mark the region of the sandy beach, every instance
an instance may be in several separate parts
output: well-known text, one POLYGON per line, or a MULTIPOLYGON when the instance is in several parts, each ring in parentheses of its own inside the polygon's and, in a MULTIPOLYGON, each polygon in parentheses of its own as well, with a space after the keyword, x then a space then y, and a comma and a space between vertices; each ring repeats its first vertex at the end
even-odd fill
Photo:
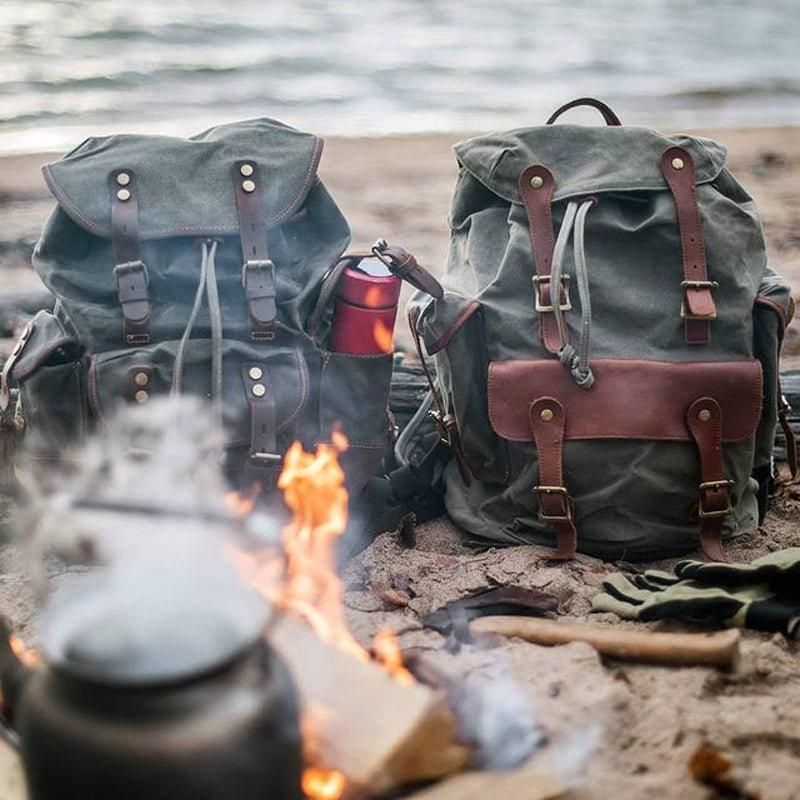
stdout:
MULTIPOLYGON (((541 754, 542 761, 573 785, 572 798, 700 800, 709 797, 800 799, 800 647, 781 636, 744 632, 741 665, 730 674, 704 668, 668 669, 603 661, 589 645, 575 644, 549 649, 513 640, 499 648, 467 648, 453 655, 440 635, 422 628, 419 616, 474 589, 506 583, 546 590, 558 595, 561 613, 573 620, 587 620, 590 600, 605 576, 620 568, 583 556, 566 566, 549 565, 541 548, 519 547, 476 553, 465 548, 452 524, 443 520, 418 528, 415 549, 408 549, 396 534, 385 533, 346 567, 348 617, 358 638, 365 643, 385 624, 399 631, 402 647, 423 654, 452 675, 504 673, 511 676, 531 700, 550 743, 541 754), (704 741, 731 753, 742 792, 718 796, 692 780, 686 764, 704 741)), ((381 237, 403 244, 434 272, 440 270, 448 247, 447 210, 457 170, 450 146, 463 137, 440 135, 328 140, 320 173, 352 225, 354 249, 381 237)), ((771 263, 800 291, 800 128, 763 128, 695 131, 727 143, 730 151, 730 167, 758 202, 763 215, 771 263)), ((5 286, 32 288, 38 280, 28 265, 30 252, 52 204, 38 170, 53 154, 0 158, 0 267, 5 286)), ((779 548, 797 544, 798 504, 787 492, 763 529, 741 537, 732 552, 733 560, 748 560, 779 548)), ((31 634, 32 603, 22 575, 16 547, 0 549, 0 606, 25 633, 31 634)), ((786 364, 800 357, 800 327, 795 323, 787 335, 786 364)), ((613 625, 629 625, 606 613, 590 619, 613 625)), ((399 345, 409 344, 402 321, 395 336, 399 345)), ((654 624, 650 628, 682 631, 690 626, 654 624)))

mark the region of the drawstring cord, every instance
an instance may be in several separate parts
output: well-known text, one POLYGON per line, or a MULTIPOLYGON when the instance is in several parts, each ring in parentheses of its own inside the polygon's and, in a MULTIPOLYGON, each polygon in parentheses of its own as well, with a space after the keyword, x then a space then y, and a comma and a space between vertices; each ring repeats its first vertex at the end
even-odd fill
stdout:
POLYGON ((223 375, 222 368, 223 335, 221 310, 216 279, 215 259, 218 243, 215 239, 201 242, 202 255, 200 276, 191 313, 176 352, 171 390, 171 396, 176 397, 181 395, 184 366, 187 346, 201 309, 204 292, 207 296, 211 326, 212 366, 212 379, 211 394, 213 411, 222 418, 223 375))
POLYGON ((561 343, 558 354, 560 362, 569 369, 575 382, 580 388, 589 389, 594 383, 595 379, 589 363, 591 328, 591 307, 584 239, 586 215, 594 203, 592 198, 580 202, 570 201, 567 206, 562 224, 555 244, 550 278, 551 300, 561 343), (581 320, 578 349, 569 343, 567 326, 561 307, 561 284, 563 273, 563 262, 567 244, 572 233, 576 279, 581 306, 581 320))

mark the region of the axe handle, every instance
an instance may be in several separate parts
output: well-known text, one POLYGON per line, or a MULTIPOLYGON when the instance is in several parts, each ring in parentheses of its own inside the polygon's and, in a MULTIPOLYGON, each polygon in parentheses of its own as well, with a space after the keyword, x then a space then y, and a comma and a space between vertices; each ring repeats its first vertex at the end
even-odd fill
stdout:
POLYGON ((740 631, 733 629, 711 633, 665 633, 631 629, 517 616, 487 616, 469 622, 470 633, 474 635, 493 634, 520 638, 533 643, 550 646, 579 641, 588 643, 601 654, 621 659, 669 665, 705 665, 729 668, 736 663, 739 653, 740 631))

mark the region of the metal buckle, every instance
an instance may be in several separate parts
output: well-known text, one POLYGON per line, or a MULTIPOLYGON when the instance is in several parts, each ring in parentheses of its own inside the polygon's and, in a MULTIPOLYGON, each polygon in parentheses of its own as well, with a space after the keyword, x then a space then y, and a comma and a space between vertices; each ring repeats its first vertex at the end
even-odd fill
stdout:
POLYGON ((565 487, 561 486, 554 486, 536 485, 533 490, 539 495, 546 494, 551 495, 556 494, 561 496, 563 501, 563 513, 560 515, 546 515, 541 509, 541 497, 540 500, 540 508, 538 512, 539 519, 546 522, 572 522, 572 516, 568 493, 565 487))
POLYGON ((701 483, 699 487, 700 491, 700 498, 698 508, 698 514, 700 518, 716 518, 726 516, 733 512, 731 500, 730 488, 734 485, 734 481, 730 480, 715 480, 701 483), (727 505, 725 509, 713 511, 708 511, 703 508, 703 494, 706 490, 723 487, 728 489, 726 501, 727 505))
POLYGON ((269 272, 273 288, 275 283, 275 267, 274 262, 270 259, 266 259, 264 260, 247 260, 243 263, 242 270, 242 286, 247 290, 247 278, 250 270, 264 270, 269 272))
MULTIPOLYGON (((549 283, 551 279, 549 275, 542 276, 534 275, 532 279, 534 285, 535 309, 538 312, 552 312, 556 309, 554 305, 544 305, 541 299, 539 288, 540 284, 545 283, 549 283)), ((572 309, 570 298, 569 291, 571 275, 561 275, 562 288, 566 297, 565 302, 559 305, 559 310, 567 311, 572 309)))
POLYGON ((706 289, 713 290, 719 287, 718 282, 707 280, 703 281, 685 280, 681 282, 682 293, 681 310, 680 315, 682 319, 699 320, 713 320, 717 318, 716 310, 713 314, 705 316, 698 316, 689 313, 686 300, 686 291, 690 289, 706 289))
POLYGON ((149 274, 146 265, 141 261, 131 261, 118 264, 114 267, 114 273, 117 279, 117 283, 119 284, 120 276, 134 272, 142 272, 145 280, 145 286, 149 286, 149 274))
POLYGON ((454 420, 451 415, 447 414, 443 417, 441 413, 437 410, 431 410, 427 413, 435 421, 440 437, 441 441, 449 447, 453 447, 453 441, 451 433, 452 424, 454 420))
POLYGON ((250 459, 255 462, 273 464, 278 464, 282 462, 283 458, 280 454, 263 452, 258 452, 250 453, 250 459))

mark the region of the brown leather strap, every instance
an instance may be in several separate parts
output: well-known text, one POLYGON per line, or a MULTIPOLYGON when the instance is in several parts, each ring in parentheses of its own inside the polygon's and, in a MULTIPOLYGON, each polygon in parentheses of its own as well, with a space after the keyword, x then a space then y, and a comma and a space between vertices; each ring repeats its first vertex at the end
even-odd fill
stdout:
POLYGON ((573 108, 581 106, 585 106, 594 108, 600 112, 608 126, 621 126, 621 122, 619 118, 607 104, 597 99, 589 97, 582 97, 567 103, 558 108, 549 118, 546 124, 551 125, 565 112, 573 108))
MULTIPOLYGON (((521 173, 519 181, 519 191, 527 214, 535 274, 533 280, 534 286, 535 308, 538 315, 541 339, 548 352, 556 354, 561 346, 557 323, 552 308, 552 292, 549 284, 555 240, 551 211, 551 205, 554 188, 554 179, 552 173, 543 165, 532 165, 521 173)), ((567 297, 563 284, 560 295, 562 306, 566 305, 567 297)))
POLYGON ((148 289, 148 275, 146 267, 141 258, 138 225, 138 203, 136 191, 136 177, 131 170, 121 169, 110 172, 109 181, 111 204, 111 231, 116 265, 114 270, 123 319, 123 340, 129 344, 145 344, 150 342, 150 329, 151 305, 148 289))
POLYGON ((551 397, 542 397, 531 403, 529 410, 529 420, 537 450, 539 475, 539 484, 533 488, 538 497, 540 519, 553 526, 557 543, 555 558, 565 560, 573 558, 577 548, 577 536, 572 514, 570 499, 563 482, 563 449, 565 426, 564 408, 559 401, 551 397))
POLYGON ((417 327, 419 311, 415 317, 413 310, 408 311, 408 321, 417 354, 423 369, 436 409, 430 412, 431 417, 435 420, 441 439, 451 450, 455 459, 462 480, 467 486, 471 485, 471 474, 463 451, 457 419, 454 415, 449 413, 431 372, 425 356, 423 343, 417 327))
POLYGON ((661 169, 674 198, 681 241, 683 271, 681 315, 685 322, 685 340, 687 344, 700 345, 710 342, 710 321, 716 318, 716 309, 712 290, 717 285, 710 281, 708 275, 703 231, 698 206, 695 172, 691 154, 683 148, 675 147, 668 149, 661 157, 661 169))
POLYGON ((275 481, 283 459, 277 449, 277 411, 274 390, 270 383, 266 369, 262 364, 251 363, 242 366, 242 376, 246 398, 251 414, 251 437, 249 455, 249 477, 270 483, 275 481))
POLYGON ((267 212, 265 193, 257 164, 253 161, 237 161, 233 169, 233 176, 243 258, 242 280, 250 319, 250 335, 253 340, 260 341, 274 339, 276 332, 276 289, 275 266, 269 257, 266 226, 267 212))
POLYGON ((791 476, 796 480, 798 476, 798 457, 797 440, 794 431, 788 418, 788 414, 791 408, 784 394, 779 379, 778 381, 778 421, 784 434, 786 442, 787 458, 791 476))
POLYGON ((700 478, 698 511, 701 525, 701 545, 708 558, 717 561, 727 561, 722 542, 722 534, 724 519, 732 513, 731 498, 733 482, 726 478, 723 465, 721 431, 721 411, 719 403, 711 397, 703 397, 693 401, 686 414, 687 425, 698 448, 700 459, 700 478))
POLYGON ((418 263, 414 255, 400 246, 387 244, 384 240, 378 240, 372 248, 372 252, 385 263, 393 274, 409 283, 416 288, 438 299, 443 297, 444 291, 439 281, 427 270, 418 263))

